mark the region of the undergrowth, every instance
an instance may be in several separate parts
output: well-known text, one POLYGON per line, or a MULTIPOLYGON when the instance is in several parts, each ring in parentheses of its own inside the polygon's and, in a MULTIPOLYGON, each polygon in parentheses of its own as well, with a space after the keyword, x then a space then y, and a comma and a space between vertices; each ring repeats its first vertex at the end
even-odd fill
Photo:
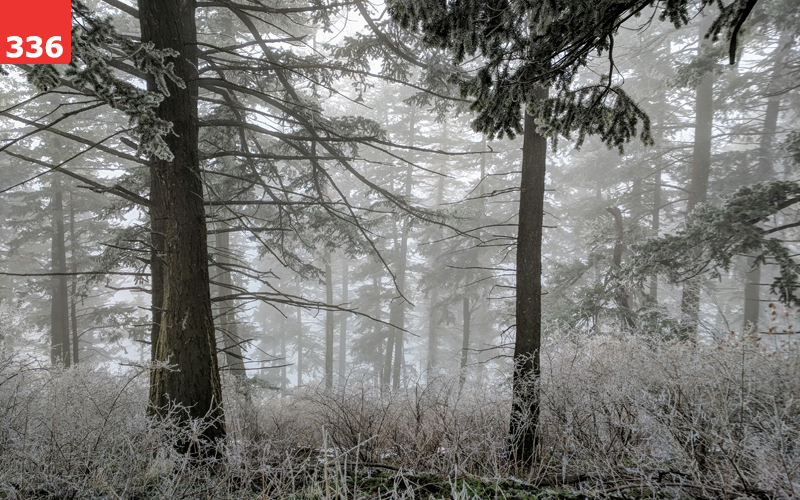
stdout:
POLYGON ((227 378, 225 407, 228 436, 219 458, 201 465, 175 452, 169 444, 201 434, 202 421, 182 428, 146 416, 147 371, 139 368, 113 372, 81 366, 64 371, 10 353, 0 354, 0 498, 120 499, 259 498, 328 499, 421 499, 714 498, 796 498, 800 490, 800 354, 797 341, 767 343, 753 335, 733 335, 714 345, 657 342, 634 336, 584 336, 561 334, 550 338, 542 352, 540 451, 534 468, 514 469, 507 456, 510 389, 504 380, 468 384, 460 392, 458 378, 441 378, 386 395, 367 381, 349 379, 345 387, 329 393, 313 385, 282 394, 253 388, 245 395, 227 378))

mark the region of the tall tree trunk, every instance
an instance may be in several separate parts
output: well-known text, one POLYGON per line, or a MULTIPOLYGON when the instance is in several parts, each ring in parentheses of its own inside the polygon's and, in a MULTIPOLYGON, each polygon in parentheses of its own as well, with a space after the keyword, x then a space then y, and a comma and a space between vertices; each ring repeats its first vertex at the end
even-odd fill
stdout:
POLYGON ((75 225, 75 217, 74 196, 72 190, 69 191, 70 213, 70 247, 71 269, 72 275, 70 297, 69 296, 70 308, 70 324, 72 336, 72 363, 77 365, 79 361, 79 341, 77 317, 76 307, 77 293, 77 273, 78 269, 77 244, 75 225))
MULTIPOLYGON (((785 47, 789 40, 789 36, 784 30, 779 38, 772 70, 771 78, 767 90, 769 96, 765 112, 763 129, 759 147, 759 155, 755 182, 763 182, 774 176, 773 163, 773 144, 780 112, 782 94, 776 92, 781 87, 777 84, 782 72, 786 52, 785 47)), ((745 283, 744 327, 751 325, 757 328, 761 309, 760 296, 760 285, 761 277, 760 266, 751 255, 747 257, 747 270, 745 283)))
MULTIPOLYGON (((512 455, 519 463, 530 464, 535 457, 538 438, 538 424, 540 408, 538 386, 540 371, 541 324, 542 227, 543 226, 547 139, 538 133, 533 117, 526 112, 524 126, 523 150, 517 247, 516 292, 516 337, 514 353, 513 395, 510 425, 510 434, 512 441, 512 455)), ((536 99, 547 99, 548 89, 537 89, 536 99)))
MULTIPOLYGON (((696 97, 695 108, 696 112, 694 142, 691 177, 688 190, 689 194, 686 210, 687 221, 691 221, 691 213, 697 205, 706 201, 711 167, 711 146, 713 126, 714 104, 714 85, 715 77, 713 71, 709 71, 703 78, 696 90, 696 97)), ((699 318, 701 281, 699 277, 684 283, 681 298, 681 338, 687 340, 696 339, 699 318)), ((704 36, 707 31, 711 20, 711 16, 706 16, 700 30, 700 54, 705 52, 710 43, 704 36)))
MULTIPOLYGON (((334 315, 332 309, 326 310, 326 320, 325 325, 326 329, 325 358, 325 382, 326 390, 330 391, 333 387, 334 366, 334 358, 333 354, 334 348, 334 315)), ((330 260, 331 256, 329 252, 325 252, 325 259, 326 285, 326 303, 329 308, 333 305, 333 280, 331 264, 330 260)))
MULTIPOLYGON (((173 124, 173 131, 165 139, 174 157, 171 161, 154 159, 154 182, 161 184, 154 191, 155 197, 163 197, 163 218, 163 230, 165 236, 163 299, 154 359, 175 368, 156 368, 151 379, 150 402, 151 412, 166 417, 164 409, 171 404, 179 404, 183 409, 173 414, 181 423, 190 418, 204 420, 206 424, 198 440, 175 442, 177 450, 194 454, 216 452, 216 448, 200 449, 225 437, 225 427, 209 283, 207 233, 198 148, 196 25, 194 0, 139 0, 139 16, 143 42, 151 42, 156 49, 172 49, 179 54, 173 60, 175 74, 185 82, 184 88, 168 82, 170 95, 165 96, 157 111, 158 117, 173 124)), ((150 76, 148 86, 152 89, 155 83, 150 76)))
POLYGON ((61 174, 56 172, 52 176, 51 221, 52 232, 51 249, 51 272, 61 274, 52 278, 51 293, 51 364, 60 363, 69 368, 71 362, 69 316, 69 297, 67 275, 64 220, 63 205, 63 194, 61 182, 61 174))
MULTIPOLYGON (((392 383, 393 390, 399 389, 402 375, 402 369, 404 362, 404 343, 405 311, 407 302, 403 295, 391 303, 394 314, 390 321, 395 331, 395 350, 392 383)), ((397 273, 396 280, 397 286, 401 294, 405 295, 406 291, 405 283, 408 253, 409 223, 408 218, 404 218, 399 251, 397 262, 397 273)), ((413 168, 410 164, 407 168, 405 182, 405 197, 407 201, 410 197, 411 193, 413 168)))
MULTIPOLYGON (((426 370, 427 380, 429 384, 437 369, 437 353, 439 340, 438 335, 438 330, 441 320, 441 314, 437 314, 437 310, 440 294, 439 286, 433 285, 430 298, 428 314, 429 314, 428 337, 428 353, 426 370)), ((449 168, 446 157, 443 161, 442 171, 440 176, 438 176, 437 183, 436 207, 440 209, 444 200, 445 181, 449 168)), ((483 193, 483 182, 485 174, 485 155, 481 155, 481 196, 483 193)), ((447 124, 445 123, 443 127, 442 142, 447 141, 447 124)), ((485 136, 483 136, 482 151, 485 151, 486 141, 485 136)))
POLYGON ((465 296, 462 300, 462 314, 463 328, 462 345, 460 365, 459 384, 459 394, 463 388, 466 378, 466 369, 468 361, 468 354, 470 339, 471 318, 470 301, 469 297, 465 296))
MULTIPOLYGON (((339 344, 338 367, 340 381, 343 388, 346 380, 347 335, 347 312, 340 312, 340 331, 339 344)), ((349 270, 347 257, 343 255, 342 264, 342 290, 341 299, 343 304, 349 303, 349 270)))
MULTIPOLYGON (((247 381, 247 377, 241 344, 242 340, 238 334, 235 310, 236 306, 234 299, 220 302, 219 311, 219 328, 223 342, 223 347, 227 368, 236 379, 239 386, 243 388, 247 381)), ((230 227, 223 222, 222 230, 216 234, 216 242, 218 270, 217 274, 219 283, 218 289, 221 296, 227 296, 234 293, 230 266, 232 262, 230 244, 230 233, 224 230, 230 227)))

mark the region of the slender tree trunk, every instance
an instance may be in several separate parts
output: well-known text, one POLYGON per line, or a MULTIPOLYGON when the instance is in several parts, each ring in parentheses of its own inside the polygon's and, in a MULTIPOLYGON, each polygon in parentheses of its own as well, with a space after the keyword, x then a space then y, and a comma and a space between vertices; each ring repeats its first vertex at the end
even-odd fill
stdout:
MULTIPOLYGON (((340 312, 340 331, 339 344, 338 367, 340 381, 343 388, 346 380, 347 337, 347 312, 340 312)), ((347 257, 343 255, 342 264, 342 292, 341 299, 343 304, 349 303, 349 270, 347 257)))
POLYGON ((430 383, 436 369, 437 363, 438 337, 439 315, 436 314, 436 309, 439 299, 439 291, 438 287, 434 287, 431 292, 429 305, 428 346, 427 366, 426 369, 428 383, 430 383))
MULTIPOLYGON (((662 174, 661 168, 657 168, 654 184, 653 207, 651 228, 653 237, 658 237, 660 229, 660 213, 662 201, 661 200, 661 172, 662 174)), ((649 294, 654 301, 658 301, 658 279, 657 275, 652 275, 650 283, 650 290, 649 294)))
MULTIPOLYGON (((396 327, 398 319, 398 301, 395 297, 390 301, 389 318, 390 325, 388 329, 383 373, 382 376, 382 390, 388 390, 391 386, 393 371, 393 362, 395 351, 395 345, 397 341, 397 329, 396 327)), ((399 255, 398 248, 400 244, 398 235, 397 224, 395 221, 393 233, 393 243, 395 259, 399 267, 399 255)), ((395 280, 399 280, 399 271, 395 278, 395 280)), ((395 284, 398 289, 400 284, 395 284)))
MULTIPOLYGON (((243 353, 241 344, 242 340, 238 334, 235 310, 236 305, 234 300, 225 300, 220 303, 219 310, 219 323, 227 369, 234 375, 240 387, 245 387, 247 379, 243 353)), ((219 283, 218 289, 221 296, 226 296, 234 293, 231 273, 229 265, 232 264, 229 233, 224 231, 229 225, 222 223, 222 231, 216 234, 216 239, 218 271, 217 275, 219 283)))
MULTIPOLYGON (((695 108, 696 112, 693 157, 691 175, 686 213, 687 221, 691 221, 691 212, 700 204, 706 202, 711 165, 711 146, 713 126, 714 104, 714 85, 715 77, 713 72, 707 72, 696 90, 696 99, 695 108)), ((701 278, 695 278, 685 283, 682 290, 681 305, 682 320, 681 329, 681 337, 686 340, 696 339, 699 318, 701 278)), ((700 30, 700 53, 705 53, 710 42, 704 36, 708 28, 711 17, 707 15, 700 30)))
MULTIPOLYGON (((439 340, 439 333, 438 331, 441 320, 441 314, 437 314, 437 307, 439 306, 440 290, 435 284, 432 288, 429 305, 428 346, 428 354, 426 370, 427 376, 427 381, 430 383, 437 370, 437 355, 439 340)), ((442 171, 442 175, 438 176, 437 183, 437 187, 436 204, 437 208, 442 206, 444 200, 445 178, 449 169, 446 157, 443 161, 442 171)), ((485 175, 485 155, 481 155, 481 196, 483 193, 483 182, 485 175)), ((443 127, 443 132, 442 141, 444 142, 447 138, 447 128, 446 123, 443 127)), ((486 139, 483 135, 482 146, 482 151, 486 150, 486 139)))
POLYGON ((376 321, 373 323, 374 327, 375 343, 375 350, 373 353, 373 363, 375 379, 382 390, 384 386, 383 367, 385 363, 384 361, 383 340, 382 335, 383 331, 383 327, 380 322, 382 314, 382 296, 381 277, 379 272, 373 272, 373 286, 375 302, 373 317, 376 321))
MULTIPOLYGON (((326 390, 330 391, 333 387, 334 366, 334 358, 333 354, 334 348, 334 317, 333 310, 326 310, 326 323, 325 366, 325 382, 326 390)), ((333 305, 333 281, 332 270, 330 261, 331 257, 330 253, 326 251, 325 258, 326 286, 326 303, 329 307, 333 305)))
POLYGON ((67 367, 71 365, 69 316, 69 297, 67 275, 64 219, 63 204, 63 194, 60 173, 54 173, 52 183, 51 215, 52 227, 51 262, 52 273, 59 273, 61 276, 53 276, 51 290, 51 364, 60 363, 67 367))
MULTIPOLYGON (((297 370, 298 386, 303 385, 303 370, 304 366, 303 361, 303 335, 302 312, 299 306, 296 310, 297 338, 297 370)), ((298 286, 298 294, 299 292, 299 284, 298 286)))
POLYGON ((459 385, 459 394, 463 388, 466 378, 466 369, 468 361, 468 354, 470 339, 471 318, 470 301, 469 297, 465 296, 462 300, 462 310, 463 332, 460 366, 459 385))
MULTIPOLYGON (((540 370, 541 324, 541 265, 547 142, 545 138, 537 132, 533 116, 525 113, 518 235, 517 244, 516 295, 516 337, 514 353, 513 396, 510 429, 512 444, 512 456, 518 463, 531 464, 535 456, 538 438, 538 424, 540 408, 538 386, 540 370)), ((548 93, 547 89, 538 89, 537 99, 545 99, 548 93)))
MULTIPOLYGON (((173 132, 165 138, 174 158, 170 161, 154 159, 154 182, 159 183, 153 193, 158 198, 163 198, 163 214, 154 213, 163 220, 163 227, 152 226, 154 231, 162 230, 165 237, 163 299, 154 359, 168 364, 175 368, 158 368, 152 373, 150 394, 151 412, 166 417, 164 409, 172 404, 179 404, 183 408, 172 415, 182 422, 190 418, 204 420, 206 424, 198 440, 175 442, 177 450, 194 454, 216 453, 216 448, 202 449, 204 444, 211 444, 225 437, 225 428, 210 293, 207 234, 198 147, 196 27, 194 0, 139 0, 139 16, 143 42, 151 42, 156 49, 172 49, 179 54, 173 59, 175 72, 186 84, 184 89, 168 82, 170 95, 165 96, 157 111, 158 117, 173 124, 173 132)), ((150 89, 155 88, 152 76, 148 82, 150 89)))
POLYGON ((76 307, 77 293, 77 273, 78 269, 77 244, 75 225, 75 217, 74 196, 72 190, 69 191, 70 213, 70 247, 71 269, 73 276, 71 281, 70 302, 70 322, 72 337, 72 363, 77 365, 79 361, 79 341, 77 317, 76 307))
POLYGON ((280 351, 281 367, 280 372, 281 380, 280 384, 282 397, 284 396, 287 384, 287 328, 287 320, 282 307, 279 309, 280 317, 280 322, 279 326, 280 332, 280 351))
MULTIPOLYGON (((384 358, 383 369, 381 375, 381 385, 382 391, 386 391, 390 388, 392 373, 392 363, 394 351, 395 337, 395 327, 389 327, 384 358)), ((391 305, 390 307, 390 319, 391 317, 391 305)))
MULTIPOLYGON (((395 314, 390 321, 394 327, 395 333, 395 348, 394 363, 392 379, 392 386, 394 390, 399 389, 401 380, 402 370, 404 359, 404 338, 406 299, 401 296, 391 303, 395 314)), ((408 253, 409 221, 406 217, 403 223, 399 253, 397 261, 397 287, 404 296, 406 292, 405 282, 408 253)), ((411 194, 413 167, 409 165, 406 172, 405 187, 405 194, 406 200, 410 198, 411 194)))

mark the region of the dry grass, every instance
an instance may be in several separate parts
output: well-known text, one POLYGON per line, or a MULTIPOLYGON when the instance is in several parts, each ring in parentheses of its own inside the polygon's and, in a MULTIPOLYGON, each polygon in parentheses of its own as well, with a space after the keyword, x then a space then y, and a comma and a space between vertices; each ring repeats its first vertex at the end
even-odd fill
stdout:
POLYGON ((317 387, 305 387, 283 397, 274 392, 252 393, 250 399, 228 388, 225 402, 229 435, 222 459, 201 468, 172 450, 168 443, 193 438, 198 428, 179 429, 145 416, 147 374, 133 370, 118 374, 83 367, 67 370, 52 369, 11 355, 0 355, 0 498, 429 498, 502 497, 512 490, 517 498, 534 498, 535 493, 512 481, 490 494, 487 483, 516 476, 526 483, 566 487, 601 496, 620 494, 651 498, 658 494, 704 498, 796 498, 800 491, 800 355, 797 342, 766 346, 756 337, 734 335, 718 346, 650 342, 637 337, 584 337, 562 334, 550 339, 543 353, 541 436, 541 461, 532 471, 513 470, 505 455, 510 391, 505 382, 466 387, 459 395, 458 380, 439 380, 386 396, 360 381, 349 381, 346 390, 328 394, 317 387))

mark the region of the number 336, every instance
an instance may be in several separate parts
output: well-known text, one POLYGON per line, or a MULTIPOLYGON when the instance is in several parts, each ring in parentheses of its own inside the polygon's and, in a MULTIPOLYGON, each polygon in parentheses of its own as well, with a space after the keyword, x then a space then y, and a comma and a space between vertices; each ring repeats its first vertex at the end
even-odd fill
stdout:
MULTIPOLYGON (((23 41, 21 37, 15 36, 8 36, 6 41, 10 43, 12 51, 7 51, 6 56, 10 58, 20 58, 23 54, 30 58, 37 58, 43 55, 42 44, 42 39, 37 36, 28 36, 25 41, 29 43, 29 47, 30 51, 25 51, 23 47, 23 41)), ((44 50, 49 58, 58 58, 63 52, 63 48, 60 42, 62 37, 58 36, 54 36, 47 40, 44 50)))

